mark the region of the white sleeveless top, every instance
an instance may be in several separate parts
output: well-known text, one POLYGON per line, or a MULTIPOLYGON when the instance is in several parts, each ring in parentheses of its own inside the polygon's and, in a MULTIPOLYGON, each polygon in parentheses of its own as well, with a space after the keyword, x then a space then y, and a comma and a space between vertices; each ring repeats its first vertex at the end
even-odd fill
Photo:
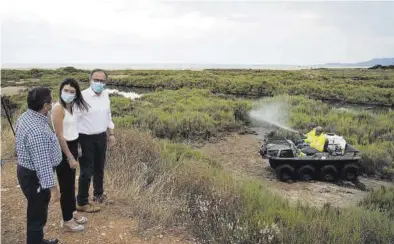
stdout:
MULTIPOLYGON (((63 108, 64 110, 63 129, 63 136, 66 141, 72 141, 77 139, 79 135, 78 133, 77 124, 77 116, 74 110, 72 115, 67 109, 63 108)), ((56 106, 60 106, 62 105, 58 102, 54 105, 56 106)))

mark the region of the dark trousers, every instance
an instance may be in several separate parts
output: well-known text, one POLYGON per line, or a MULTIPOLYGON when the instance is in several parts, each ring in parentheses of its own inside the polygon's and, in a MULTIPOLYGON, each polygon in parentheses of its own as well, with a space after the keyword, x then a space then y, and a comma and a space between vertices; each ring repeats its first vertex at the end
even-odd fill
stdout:
POLYGON ((82 206, 88 204, 89 191, 91 179, 93 175, 93 182, 94 196, 99 196, 103 194, 104 190, 103 186, 104 174, 104 169, 106 156, 107 142, 107 136, 106 131, 102 133, 93 135, 79 134, 79 139, 82 151, 82 155, 79 160, 80 168, 79 184, 78 191, 77 200, 79 205, 82 206))
MULTIPOLYGON (((69 162, 67 161, 67 157, 63 152, 63 159, 59 165, 56 169, 57 176, 61 195, 60 199, 60 203, 62 212, 63 220, 67 221, 71 220, 73 216, 73 212, 76 211, 75 185, 76 170, 69 167, 69 162)), ((76 160, 78 159, 78 140, 76 140, 67 142, 68 147, 70 151, 76 160)))
POLYGON ((41 244, 44 236, 43 230, 45 225, 46 225, 48 213, 48 207, 51 195, 50 189, 40 189, 38 193, 39 186, 40 187, 38 178, 36 172, 23 167, 18 164, 17 175, 18 179, 21 189, 27 200, 27 244, 41 244))

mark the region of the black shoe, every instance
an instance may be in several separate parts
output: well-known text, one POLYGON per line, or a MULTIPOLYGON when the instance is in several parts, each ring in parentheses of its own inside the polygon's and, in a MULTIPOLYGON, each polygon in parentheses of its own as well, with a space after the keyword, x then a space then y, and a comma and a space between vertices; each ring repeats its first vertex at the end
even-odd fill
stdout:
POLYGON ((45 244, 58 244, 59 240, 58 242, 58 239, 51 239, 47 240, 43 239, 44 240, 40 243, 45 244))

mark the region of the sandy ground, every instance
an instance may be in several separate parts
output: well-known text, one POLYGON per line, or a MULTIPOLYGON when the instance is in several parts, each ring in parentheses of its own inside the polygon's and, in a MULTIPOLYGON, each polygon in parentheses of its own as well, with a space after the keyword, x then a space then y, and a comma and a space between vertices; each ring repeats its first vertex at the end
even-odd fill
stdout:
MULTIPOLYGON (((213 159, 222 164, 224 168, 237 175, 251 178, 263 181, 269 190, 279 195, 284 197, 294 203, 300 201, 315 206, 320 207, 327 203, 333 206, 344 207, 354 205, 369 193, 366 191, 362 191, 353 187, 340 186, 324 182, 314 181, 316 182, 299 182, 287 183, 278 181, 273 171, 270 167, 267 161, 262 159, 259 153, 259 149, 262 143, 258 136, 247 134, 245 135, 231 135, 220 141, 215 143, 210 143, 205 145, 199 149, 213 159)), ((365 178, 360 179, 369 189, 379 187, 382 185, 387 186, 394 184, 365 178)))
POLYGON ((16 95, 18 94, 26 88, 27 87, 21 86, 10 86, 6 87, 1 87, 1 94, 4 95, 9 96, 16 95))
MULTIPOLYGON (((59 239, 59 243, 65 243, 72 244, 76 243, 87 244, 92 243, 97 244, 101 243, 110 244, 134 243, 138 244, 197 243, 186 234, 169 230, 152 236, 138 234, 136 221, 129 217, 127 213, 131 206, 116 201, 112 204, 108 205, 102 205, 102 211, 95 213, 86 213, 85 215, 88 219, 84 232, 75 233, 65 232, 60 228, 61 217, 60 204, 56 203, 49 206, 48 221, 44 231, 46 239, 55 237, 59 239)), ((19 187, 16 176, 16 163, 6 162, 1 169, 1 244, 16 244, 25 243, 26 223, 26 200, 19 187)))

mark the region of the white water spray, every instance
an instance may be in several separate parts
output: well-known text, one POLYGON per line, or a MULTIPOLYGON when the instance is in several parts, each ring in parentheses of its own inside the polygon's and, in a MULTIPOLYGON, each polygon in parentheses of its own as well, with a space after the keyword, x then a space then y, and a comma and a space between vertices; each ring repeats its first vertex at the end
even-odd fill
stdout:
POLYGON ((251 110, 249 114, 251 119, 254 124, 259 125, 266 125, 267 123, 291 132, 298 133, 297 131, 292 129, 286 125, 288 120, 288 105, 284 98, 274 99, 268 98, 270 99, 264 99, 255 105, 255 108, 251 110))

